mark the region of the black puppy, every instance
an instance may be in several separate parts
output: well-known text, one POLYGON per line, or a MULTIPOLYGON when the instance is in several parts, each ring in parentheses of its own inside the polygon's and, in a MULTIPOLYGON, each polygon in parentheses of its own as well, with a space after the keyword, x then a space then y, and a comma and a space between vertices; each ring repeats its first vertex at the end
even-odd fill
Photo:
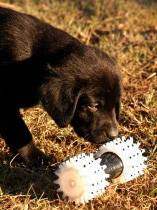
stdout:
POLYGON ((24 14, 8 9, 0 8, 0 133, 13 152, 18 152, 25 161, 29 163, 34 163, 39 160, 40 161, 45 158, 43 153, 35 147, 30 133, 20 115, 19 109, 23 107, 27 108, 37 104, 40 100, 48 113, 55 121, 59 127, 64 127, 71 124, 78 135, 94 143, 101 143, 114 138, 118 135, 117 122, 119 115, 121 92, 121 76, 115 61, 96 47, 87 46, 81 43, 76 39, 65 32, 49 25, 32 16, 24 14))

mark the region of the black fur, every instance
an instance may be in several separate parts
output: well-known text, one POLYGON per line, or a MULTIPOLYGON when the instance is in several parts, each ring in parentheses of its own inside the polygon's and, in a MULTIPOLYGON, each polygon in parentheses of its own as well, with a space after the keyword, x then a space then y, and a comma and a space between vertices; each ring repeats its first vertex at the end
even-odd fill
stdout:
POLYGON ((76 39, 65 32, 49 25, 32 16, 24 14, 8 9, 0 8, 0 133, 12 151, 19 151, 23 157, 28 156, 29 152, 20 148, 26 148, 30 151, 26 146, 32 142, 32 137, 29 131, 21 117, 19 111, 21 107, 30 107, 41 101, 45 109, 60 127, 64 127, 71 124, 78 135, 92 142, 101 143, 110 138, 116 137, 118 133, 117 128, 117 121, 119 114, 121 91, 121 76, 115 61, 96 47, 87 46, 81 43, 76 39))

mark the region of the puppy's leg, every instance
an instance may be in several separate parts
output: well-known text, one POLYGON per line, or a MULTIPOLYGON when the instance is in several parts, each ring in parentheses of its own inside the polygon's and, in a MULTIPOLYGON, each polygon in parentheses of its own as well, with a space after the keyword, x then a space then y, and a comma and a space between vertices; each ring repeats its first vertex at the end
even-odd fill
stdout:
POLYGON ((0 133, 6 142, 6 143, 10 148, 10 149, 14 154, 18 152, 20 156, 27 164, 32 165, 40 165, 48 162, 48 157, 41 151, 36 147, 32 139, 32 136, 24 122, 21 117, 20 114, 19 110, 12 106, 6 105, 5 106, 1 104, 0 107, 0 133))

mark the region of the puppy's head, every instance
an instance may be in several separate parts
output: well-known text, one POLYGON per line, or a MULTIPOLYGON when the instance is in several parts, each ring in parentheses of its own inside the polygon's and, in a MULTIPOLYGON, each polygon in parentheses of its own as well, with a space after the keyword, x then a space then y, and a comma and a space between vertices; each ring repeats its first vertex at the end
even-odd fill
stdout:
POLYGON ((86 46, 81 50, 70 53, 69 57, 64 58, 64 62, 55 64, 51 63, 49 66, 49 75, 42 88, 42 102, 45 108, 50 115, 61 128, 71 124, 78 135, 94 143, 102 143, 110 139, 114 139, 118 134, 118 125, 117 121, 119 116, 121 93, 121 77, 117 66, 114 60, 97 48, 86 46))

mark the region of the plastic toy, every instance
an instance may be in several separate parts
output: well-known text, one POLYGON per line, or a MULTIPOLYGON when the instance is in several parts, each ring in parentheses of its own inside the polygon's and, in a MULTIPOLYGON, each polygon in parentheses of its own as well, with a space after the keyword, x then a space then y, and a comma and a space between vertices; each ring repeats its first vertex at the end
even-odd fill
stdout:
POLYGON ((139 149, 140 143, 133 143, 133 138, 127 139, 123 135, 122 139, 118 138, 113 141, 107 143, 100 147, 98 151, 89 155, 87 155, 84 153, 77 156, 73 157, 66 161, 60 164, 58 170, 54 172, 59 178, 53 182, 59 185, 58 192, 62 192, 63 194, 62 198, 68 197, 70 201, 73 201, 77 204, 83 204, 87 203, 94 198, 103 194, 106 188, 110 184, 107 180, 109 177, 114 182, 120 183, 124 183, 133 179, 143 174, 146 167, 147 166, 143 163, 148 159, 141 154, 146 150, 139 149))

